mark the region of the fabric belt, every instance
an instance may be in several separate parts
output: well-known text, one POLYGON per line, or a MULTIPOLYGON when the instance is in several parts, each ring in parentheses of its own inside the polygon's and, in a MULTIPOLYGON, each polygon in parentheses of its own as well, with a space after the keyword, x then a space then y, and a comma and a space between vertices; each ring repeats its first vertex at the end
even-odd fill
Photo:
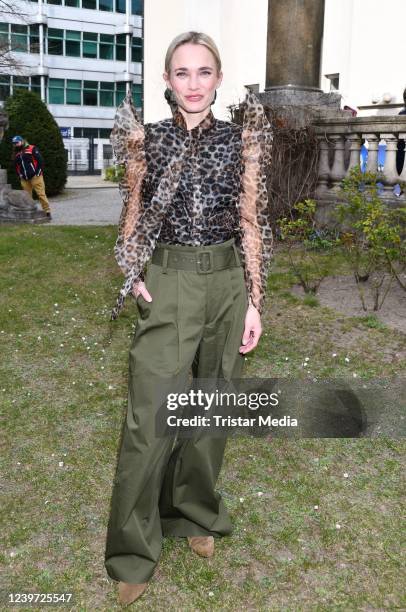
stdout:
POLYGON ((183 245, 168 245, 169 249, 159 243, 155 248, 151 260, 152 263, 160 265, 165 269, 167 268, 190 271, 194 271, 199 274, 208 274, 216 271, 234 267, 241 267, 241 263, 237 249, 233 239, 218 245, 212 245, 208 248, 203 246, 182 248, 183 245))

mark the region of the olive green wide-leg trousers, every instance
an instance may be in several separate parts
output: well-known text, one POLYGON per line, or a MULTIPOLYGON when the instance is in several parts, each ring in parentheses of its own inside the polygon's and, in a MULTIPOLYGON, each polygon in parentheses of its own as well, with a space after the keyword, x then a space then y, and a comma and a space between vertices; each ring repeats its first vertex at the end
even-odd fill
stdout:
MULTIPOLYGON (((190 372, 195 378, 228 379, 241 377, 244 357, 238 350, 241 345, 248 302, 242 265, 203 274, 193 271, 176 269, 149 263, 145 283, 153 299, 148 303, 141 295, 137 299, 139 315, 129 357, 129 379, 128 406, 114 482, 105 553, 105 569, 112 579, 132 583, 144 583, 151 577, 160 556, 163 536, 188 536, 209 535, 219 537, 232 533, 232 526, 221 496, 215 489, 223 458, 227 437, 212 437, 206 432, 194 433, 192 438, 156 437, 155 415, 168 393, 183 392, 190 387, 190 372)), ((202 247, 164 245, 168 249, 186 252, 201 250, 234 249, 232 239, 224 243, 202 247)))

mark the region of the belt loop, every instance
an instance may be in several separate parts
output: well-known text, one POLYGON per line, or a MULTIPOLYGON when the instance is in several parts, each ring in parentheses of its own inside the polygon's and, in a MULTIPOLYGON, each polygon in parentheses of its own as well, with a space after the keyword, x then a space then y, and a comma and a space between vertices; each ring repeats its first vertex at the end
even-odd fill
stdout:
POLYGON ((166 249, 164 249, 162 267, 162 273, 167 273, 167 268, 168 254, 168 250, 166 249))
POLYGON ((232 245, 235 257, 237 267, 238 266, 242 265, 241 264, 237 248, 234 242, 233 241, 232 245))

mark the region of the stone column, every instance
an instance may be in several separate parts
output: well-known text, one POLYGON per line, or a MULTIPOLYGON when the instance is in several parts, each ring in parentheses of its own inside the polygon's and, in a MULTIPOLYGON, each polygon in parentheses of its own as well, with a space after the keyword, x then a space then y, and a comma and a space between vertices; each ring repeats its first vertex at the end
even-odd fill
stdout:
POLYGON ((268 26, 267 49, 266 82, 265 89, 288 86, 319 91, 320 79, 321 50, 324 24, 324 0, 268 0, 268 26))
POLYGON ((261 102, 273 106, 289 106, 302 107, 296 114, 297 127, 304 126, 308 121, 303 107, 330 110, 340 113, 340 105, 341 95, 335 92, 324 93, 320 88, 320 74, 324 18, 324 8, 325 0, 268 0, 267 60, 266 65, 265 91, 260 96, 261 102))

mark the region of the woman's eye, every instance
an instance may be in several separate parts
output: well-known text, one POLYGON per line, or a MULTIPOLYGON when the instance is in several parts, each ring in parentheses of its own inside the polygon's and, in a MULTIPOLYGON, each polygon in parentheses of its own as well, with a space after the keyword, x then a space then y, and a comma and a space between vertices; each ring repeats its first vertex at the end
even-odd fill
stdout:
POLYGON ((202 70, 202 74, 207 75, 211 75, 211 71, 207 70, 203 71, 202 70))

